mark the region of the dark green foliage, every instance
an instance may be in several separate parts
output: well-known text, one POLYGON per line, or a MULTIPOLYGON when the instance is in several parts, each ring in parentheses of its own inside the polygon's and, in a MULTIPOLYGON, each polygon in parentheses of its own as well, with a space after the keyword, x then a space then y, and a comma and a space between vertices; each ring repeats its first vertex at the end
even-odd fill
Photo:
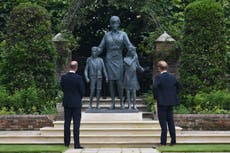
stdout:
POLYGON ((21 3, 31 2, 31 3, 39 5, 46 8, 51 16, 52 30, 55 33, 59 32, 61 29, 60 23, 69 5, 68 2, 70 0, 1 0, 0 3, 0 42, 5 39, 5 35, 7 30, 7 22, 9 19, 9 15, 13 8, 20 4, 21 3))
MULTIPOLYGON (((225 60, 226 50, 226 44, 224 22, 224 12, 222 6, 218 3, 213 0, 204 0, 200 1, 197 1, 188 5, 185 10, 185 29, 183 46, 183 50, 181 54, 180 69, 180 79, 184 87, 183 94, 182 98, 185 98, 189 94, 193 96, 200 91, 209 92, 214 90, 225 89, 227 84, 225 77, 226 73, 226 64, 225 60)), ((189 106, 193 106, 192 102, 185 105, 189 106)))
MULTIPOLYGON (((32 87, 34 90, 39 91, 38 95, 31 95, 33 98, 31 99, 29 94, 25 96, 24 105, 26 105, 27 101, 34 102, 37 106, 36 101, 42 100, 33 99, 39 96, 43 96, 43 102, 53 97, 54 95, 56 84, 55 76, 56 60, 56 52, 51 41, 51 25, 50 18, 47 11, 43 7, 33 4, 27 3, 25 4, 21 4, 15 8, 13 10, 10 15, 10 21, 8 25, 8 29, 5 50, 1 55, 2 60, 1 65, 1 82, 11 94, 17 94, 21 95, 32 87)), ((20 100, 24 98, 19 97, 20 100)))
POLYGON ((185 6, 189 0, 186 0, 186 2, 179 0, 157 0, 141 0, 143 1, 133 0, 124 1, 110 0, 97 1, 89 0, 72 0, 68 14, 69 18, 65 18, 66 26, 69 30, 72 30, 75 35, 80 37, 80 45, 78 55, 90 55, 90 46, 99 44, 104 32, 109 30, 109 18, 113 15, 118 15, 121 19, 121 29, 127 32, 132 43, 136 46, 138 46, 138 50, 140 57, 143 52, 144 55, 153 53, 152 47, 154 47, 154 40, 151 39, 153 33, 158 37, 156 34, 162 34, 164 30, 168 31, 175 39, 179 40, 183 24, 183 10, 185 6), (145 40, 142 42, 143 38, 145 40))
POLYGON ((199 92, 199 93, 195 95, 194 100, 196 106, 194 110, 195 112, 202 113, 215 113, 219 114, 228 113, 230 112, 230 96, 229 91, 225 90, 220 90, 216 91, 213 91, 207 94, 208 93, 203 92, 199 92))
POLYGON ((12 94, 8 92, 5 88, 0 88, 0 114, 41 114, 45 113, 46 114, 55 113, 55 111, 53 111, 55 103, 54 101, 46 99, 44 96, 45 95, 44 90, 40 90, 32 86, 27 88, 17 90, 12 94))
POLYGON ((225 12, 224 10, 225 15, 225 19, 226 31, 225 31, 227 38, 227 46, 226 44, 227 52, 227 59, 226 57, 228 69, 227 73, 228 72, 229 75, 230 73, 230 1, 228 0, 222 0, 222 4, 224 8, 225 12))
MULTIPOLYGON (((174 109, 174 113, 177 114, 190 114, 193 112, 190 110, 182 104, 180 104, 180 105, 175 107, 174 109)), ((200 112, 195 112, 198 113, 200 112)))
POLYGON ((156 101, 154 99, 152 91, 148 91, 150 92, 144 94, 143 97, 144 100, 148 108, 148 110, 152 111, 150 112, 156 113, 156 107, 155 109, 156 101))

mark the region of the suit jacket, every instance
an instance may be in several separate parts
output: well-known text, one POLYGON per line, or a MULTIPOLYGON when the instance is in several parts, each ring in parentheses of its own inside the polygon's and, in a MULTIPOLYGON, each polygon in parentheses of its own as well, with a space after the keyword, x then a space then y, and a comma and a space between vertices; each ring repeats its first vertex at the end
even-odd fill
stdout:
POLYGON ((82 106, 82 98, 84 94, 84 88, 83 81, 81 76, 75 73, 68 72, 68 73, 62 76, 61 81, 61 88, 64 94, 63 101, 63 106, 67 108, 81 108, 82 106))
POLYGON ((164 72, 164 73, 157 75, 154 82, 153 86, 153 90, 154 98, 155 99, 157 100, 158 106, 171 106, 178 105, 179 103, 178 99, 178 95, 182 88, 181 84, 177 81, 176 77, 172 75, 167 72, 164 72))

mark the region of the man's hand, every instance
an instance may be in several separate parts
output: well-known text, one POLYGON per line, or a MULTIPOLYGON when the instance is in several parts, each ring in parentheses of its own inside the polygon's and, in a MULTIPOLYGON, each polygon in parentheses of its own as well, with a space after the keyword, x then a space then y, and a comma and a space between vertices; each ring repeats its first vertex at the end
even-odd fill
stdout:
POLYGON ((107 77, 106 79, 106 83, 108 83, 109 82, 107 77))

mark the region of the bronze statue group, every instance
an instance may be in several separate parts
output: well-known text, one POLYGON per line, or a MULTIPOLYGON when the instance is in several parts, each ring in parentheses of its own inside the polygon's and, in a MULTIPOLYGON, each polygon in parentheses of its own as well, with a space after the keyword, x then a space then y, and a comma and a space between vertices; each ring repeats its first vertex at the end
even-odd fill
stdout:
MULTIPOLYGON (((120 20, 118 16, 112 16, 110 20, 110 26, 111 30, 104 35, 99 46, 92 47, 91 51, 91 55, 87 60, 84 73, 86 81, 90 83, 90 96, 89 109, 92 109, 92 105, 93 97, 96 91, 97 102, 96 103, 96 109, 100 108, 99 104, 100 100, 100 94, 102 87, 103 74, 106 80, 109 84, 109 88, 112 102, 111 103, 110 109, 115 109, 115 87, 117 87, 117 91, 120 102, 120 109, 125 109, 123 98, 123 90, 125 89, 128 102, 128 109, 132 109, 131 102, 133 105, 133 109, 138 111, 136 104, 136 92, 140 87, 137 78, 136 70, 144 71, 144 69, 140 66, 136 49, 130 41, 126 33, 119 30, 120 20), (105 60, 99 57, 98 57, 104 50, 106 51, 105 60), (122 56, 122 52, 125 46, 128 50, 125 57, 122 56)), ((180 104, 177 97, 181 89, 181 86, 176 77, 167 72, 168 64, 164 61, 158 61, 157 68, 160 74, 156 76, 153 85, 153 93, 157 103, 158 116, 161 129, 161 136, 160 145, 166 145, 167 139, 167 128, 168 126, 171 139, 170 145, 176 145, 176 135, 173 117, 173 106, 180 104)), ((72 61, 70 64, 70 71, 61 77, 61 85, 64 95, 63 99, 64 113, 65 124, 64 122, 64 143, 68 148, 70 144, 70 128, 71 120, 73 117, 74 129, 74 148, 79 149, 84 148, 80 145, 79 136, 79 132, 81 116, 82 100, 84 93, 84 89, 83 80, 81 76, 75 73, 78 69, 78 65, 76 61, 72 61)))
POLYGON ((98 47, 94 46, 91 50, 92 54, 87 60, 84 74, 87 82, 90 82, 90 96, 89 109, 93 108, 92 107, 92 102, 95 91, 97 91, 96 95, 97 99, 96 108, 99 109, 100 93, 102 84, 103 72, 107 82, 109 82, 110 93, 112 101, 111 104, 110 109, 115 109, 115 83, 117 86, 117 90, 120 101, 120 108, 125 109, 123 98, 123 89, 127 90, 126 91, 126 96, 128 103, 128 109, 132 109, 131 102, 133 105, 133 109, 137 110, 136 101, 136 92, 140 87, 137 79, 136 72, 137 70, 144 71, 144 70, 140 65, 138 60, 138 56, 136 51, 136 47, 133 46, 128 37, 126 33, 118 30, 120 23, 120 19, 116 16, 112 16, 110 20, 110 24, 111 30, 105 34, 99 46, 98 47), (102 58, 97 56, 102 53, 104 49, 106 50, 105 65, 102 58), (122 53, 124 46, 126 47, 128 51, 125 58, 123 58, 122 53))

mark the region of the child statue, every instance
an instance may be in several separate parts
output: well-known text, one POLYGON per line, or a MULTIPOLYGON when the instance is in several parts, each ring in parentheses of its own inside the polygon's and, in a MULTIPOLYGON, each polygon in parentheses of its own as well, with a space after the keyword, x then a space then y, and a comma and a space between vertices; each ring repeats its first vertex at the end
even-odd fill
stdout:
POLYGON ((140 89, 140 88, 137 77, 136 70, 138 69, 143 72, 144 71, 143 67, 141 67, 139 63, 138 58, 136 51, 136 47, 130 47, 128 50, 126 57, 124 59, 124 87, 126 91, 128 103, 128 108, 131 109, 131 101, 133 104, 133 108, 134 110, 138 110, 136 104, 136 91, 140 89))
POLYGON ((96 107, 97 109, 101 108, 99 106, 100 94, 102 87, 102 80, 103 74, 101 73, 104 73, 106 80, 107 83, 108 81, 107 73, 106 71, 104 63, 102 58, 98 57, 97 53, 98 49, 98 47, 95 47, 95 46, 91 48, 91 56, 87 59, 86 66, 84 71, 85 77, 87 82, 90 82, 90 96, 89 109, 93 108, 92 107, 92 103, 95 90, 95 86, 97 91, 96 95, 97 99, 96 107))

